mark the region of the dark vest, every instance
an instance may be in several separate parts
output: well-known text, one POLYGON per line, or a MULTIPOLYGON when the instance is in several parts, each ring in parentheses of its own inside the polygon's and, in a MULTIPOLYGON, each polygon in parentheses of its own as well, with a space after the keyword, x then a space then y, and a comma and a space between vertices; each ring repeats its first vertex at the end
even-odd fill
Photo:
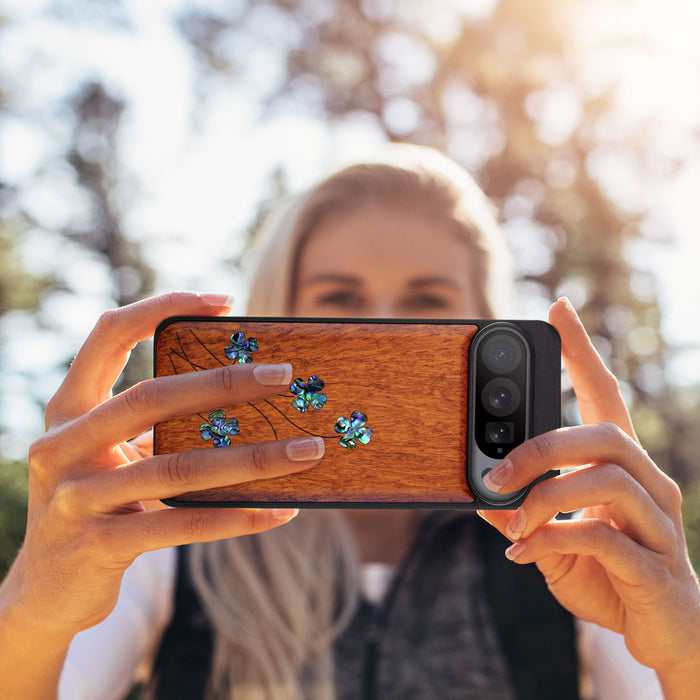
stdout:
MULTIPOLYGON (((579 700, 573 617, 553 599, 535 565, 515 565, 502 554, 510 542, 474 514, 446 510, 428 515, 381 608, 361 603, 353 620, 334 645, 337 700, 383 700, 387 698, 457 700, 468 698, 507 700, 579 700)), ((190 700, 203 697, 212 657, 212 632, 188 574, 186 546, 179 550, 174 615, 165 633, 155 666, 151 690, 154 698, 190 700)))

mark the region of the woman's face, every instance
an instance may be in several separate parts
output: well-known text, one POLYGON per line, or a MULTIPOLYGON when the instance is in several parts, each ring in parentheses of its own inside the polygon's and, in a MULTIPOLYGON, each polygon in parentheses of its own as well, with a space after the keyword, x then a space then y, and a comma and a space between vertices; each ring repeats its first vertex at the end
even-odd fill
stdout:
POLYGON ((447 224, 431 221, 429 215, 416 213, 410 205, 403 208, 397 205, 371 204, 359 210, 326 215, 310 235, 300 255, 293 313, 298 316, 321 317, 426 318, 479 318, 485 315, 474 286, 473 263, 468 245, 447 224))

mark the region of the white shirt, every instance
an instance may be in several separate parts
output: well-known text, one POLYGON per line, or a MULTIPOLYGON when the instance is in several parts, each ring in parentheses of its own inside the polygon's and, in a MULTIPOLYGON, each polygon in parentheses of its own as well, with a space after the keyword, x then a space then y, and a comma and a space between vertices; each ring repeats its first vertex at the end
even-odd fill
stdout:
POLYGON ((104 621, 76 635, 69 649, 59 684, 58 700, 107 700, 124 698, 137 680, 145 677, 152 662, 163 632, 172 616, 177 562, 176 549, 163 549, 142 554, 133 562, 124 575, 117 604, 112 612, 104 621))
MULTIPOLYGON (((147 677, 163 633, 172 617, 177 561, 175 548, 144 553, 125 572, 118 601, 112 613, 101 623, 76 635, 69 650, 59 685, 59 700, 118 700, 124 697, 135 682, 147 677)), ((629 653, 622 636, 593 624, 577 620, 577 645, 582 668, 582 677, 594 687, 584 688, 585 696, 603 700, 663 700, 663 695, 655 672, 636 661, 629 653)), ((363 591, 368 600, 379 604, 389 587, 396 568, 382 564, 365 564, 362 571, 363 591)))

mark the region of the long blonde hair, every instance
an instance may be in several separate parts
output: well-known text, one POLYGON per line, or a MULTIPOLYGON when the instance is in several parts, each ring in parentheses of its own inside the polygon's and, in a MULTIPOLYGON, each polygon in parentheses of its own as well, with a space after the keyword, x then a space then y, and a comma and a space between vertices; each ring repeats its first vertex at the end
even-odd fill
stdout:
MULTIPOLYGON (((192 546, 190 574, 214 630, 214 656, 208 691, 211 697, 241 700, 332 700, 334 693, 331 643, 352 616, 359 596, 359 560, 354 541, 343 518, 335 511, 305 511, 287 525, 261 534, 192 546)), ((248 306, 249 315, 291 315, 293 307, 298 260, 305 241, 325 214, 354 210, 371 203, 410 201, 437 220, 453 225, 473 251, 474 268, 464 273, 474 275, 484 317, 503 316, 509 307, 513 276, 510 259, 490 203, 470 176, 455 163, 432 149, 395 144, 378 160, 347 167, 328 177, 313 189, 273 213, 256 240, 258 252, 253 269, 248 306)))
POLYGON ((259 534, 191 546, 190 571, 194 584, 214 631, 214 652, 207 693, 209 697, 242 700, 332 700, 334 692, 331 646, 334 639, 351 618, 359 597, 357 551, 349 529, 337 511, 303 512, 285 526, 259 534))

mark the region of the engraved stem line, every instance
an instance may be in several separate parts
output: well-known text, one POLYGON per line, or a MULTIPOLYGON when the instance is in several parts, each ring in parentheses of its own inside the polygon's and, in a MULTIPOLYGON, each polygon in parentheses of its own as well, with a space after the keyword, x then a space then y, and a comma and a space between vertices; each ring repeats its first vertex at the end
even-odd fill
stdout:
POLYGON ((272 403, 267 399, 263 400, 276 411, 288 422, 294 427, 300 431, 312 436, 318 437, 322 437, 324 439, 332 439, 337 437, 337 434, 331 435, 323 435, 312 432, 305 429, 298 425, 293 421, 280 409, 272 403))

